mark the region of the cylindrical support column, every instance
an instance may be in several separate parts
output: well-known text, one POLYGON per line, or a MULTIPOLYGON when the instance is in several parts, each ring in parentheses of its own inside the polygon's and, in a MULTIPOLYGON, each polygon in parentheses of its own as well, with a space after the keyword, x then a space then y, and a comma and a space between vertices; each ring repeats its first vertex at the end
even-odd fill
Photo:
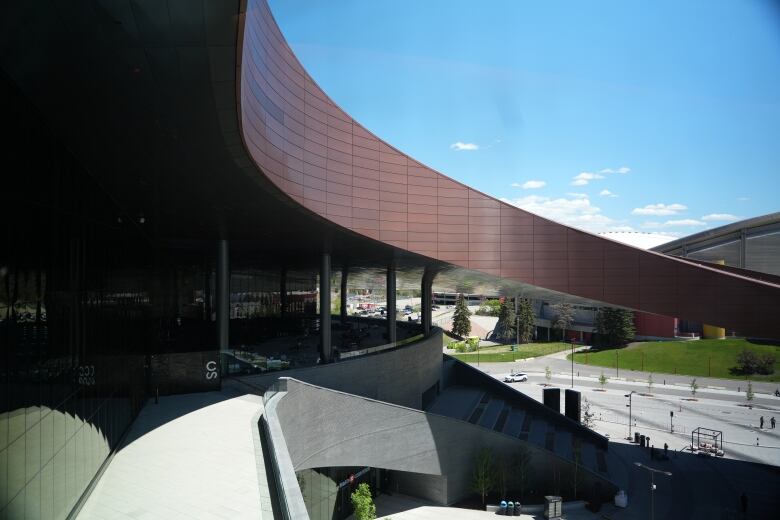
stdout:
POLYGON ((387 266, 386 289, 387 295, 386 299, 387 313, 387 335, 388 343, 396 343, 396 278, 395 261, 391 261, 387 266))
POLYGON ((229 243, 227 240, 219 240, 217 246, 216 278, 215 291, 217 339, 218 347, 220 351, 227 351, 229 347, 230 289, 229 243))
POLYGON ((331 361, 331 293, 330 289, 331 267, 331 259, 329 253, 323 253, 322 256, 320 270, 319 296, 320 310, 320 355, 322 363, 327 363, 331 361))
POLYGON ((432 324, 432 285, 434 273, 426 267, 423 274, 421 288, 422 299, 421 306, 423 330, 426 337, 430 335, 432 324))
POLYGON ((347 307, 348 303, 347 296, 348 266, 345 264, 342 268, 340 288, 340 320, 342 325, 346 325, 347 319, 347 307))

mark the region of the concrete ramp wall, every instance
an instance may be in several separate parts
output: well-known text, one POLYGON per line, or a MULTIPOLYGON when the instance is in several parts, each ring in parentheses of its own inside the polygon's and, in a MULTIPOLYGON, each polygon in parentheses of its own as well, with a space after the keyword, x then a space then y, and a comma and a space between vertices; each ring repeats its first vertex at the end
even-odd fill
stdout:
MULTIPOLYGON (((406 492, 443 504, 452 504, 470 495, 474 463, 480 448, 490 448, 496 457, 507 457, 524 447, 531 455, 531 468, 536 482, 553 481, 557 471, 558 481, 571 464, 547 451, 515 438, 463 421, 327 389, 290 379, 287 383, 287 392, 278 402, 276 412, 295 471, 311 468, 339 466, 368 466, 406 472, 397 474, 399 485, 406 492)), ((596 475, 583 471, 581 489, 592 489, 596 481, 601 482, 600 489, 609 490, 613 486, 596 475)))

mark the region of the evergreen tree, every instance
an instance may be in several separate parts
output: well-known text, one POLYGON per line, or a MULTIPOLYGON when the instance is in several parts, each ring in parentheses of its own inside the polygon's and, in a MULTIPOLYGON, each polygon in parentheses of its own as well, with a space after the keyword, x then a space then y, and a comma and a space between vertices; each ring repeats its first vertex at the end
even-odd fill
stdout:
POLYGON ((521 343, 526 343, 533 339, 535 328, 535 318, 532 306, 530 300, 524 298, 519 300, 518 309, 518 314, 519 338, 521 343))
POLYGON ((565 333, 574 320, 574 310, 572 305, 564 302, 552 306, 555 317, 553 323, 553 328, 561 331, 561 335, 562 341, 566 341, 565 333))
POLYGON ((458 294, 458 298, 456 304, 453 316, 452 329, 452 333, 461 337, 467 337, 471 331, 471 326, 470 319, 471 313, 468 309, 464 298, 462 294, 458 294))
POLYGON ((597 328, 598 332, 606 342, 608 346, 616 346, 623 345, 630 341, 635 335, 635 329, 633 319, 633 312, 628 310, 606 307, 599 309, 597 320, 597 328))
POLYGON ((510 342, 514 340, 516 336, 516 318, 513 307, 505 300, 500 305, 498 320, 495 327, 495 333, 497 340, 505 342, 510 342))

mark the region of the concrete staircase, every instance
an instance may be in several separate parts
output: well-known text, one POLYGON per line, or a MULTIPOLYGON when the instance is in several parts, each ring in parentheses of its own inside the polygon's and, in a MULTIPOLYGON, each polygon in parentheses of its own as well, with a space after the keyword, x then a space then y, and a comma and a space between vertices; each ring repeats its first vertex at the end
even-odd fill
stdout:
POLYGON ((458 419, 520 439, 552 452, 566 460, 574 462, 575 453, 579 450, 580 462, 584 467, 605 478, 610 479, 607 453, 584 435, 578 435, 567 429, 560 428, 541 417, 535 415, 506 400, 474 387, 456 385, 446 388, 425 411, 458 419))

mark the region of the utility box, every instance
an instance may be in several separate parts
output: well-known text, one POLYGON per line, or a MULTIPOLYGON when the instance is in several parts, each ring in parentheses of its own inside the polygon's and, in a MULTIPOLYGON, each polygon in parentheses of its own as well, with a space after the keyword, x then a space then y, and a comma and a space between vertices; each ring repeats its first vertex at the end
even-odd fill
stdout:
POLYGON ((545 501, 544 510, 543 514, 545 519, 552 520, 556 520, 561 518, 562 514, 562 498, 559 496, 545 496, 545 501))
POLYGON ((559 413, 560 413, 560 388, 543 388, 543 399, 544 405, 550 408, 559 413))
POLYGON ((581 422, 581 393, 578 391, 570 389, 565 389, 565 416, 579 423, 581 422))

